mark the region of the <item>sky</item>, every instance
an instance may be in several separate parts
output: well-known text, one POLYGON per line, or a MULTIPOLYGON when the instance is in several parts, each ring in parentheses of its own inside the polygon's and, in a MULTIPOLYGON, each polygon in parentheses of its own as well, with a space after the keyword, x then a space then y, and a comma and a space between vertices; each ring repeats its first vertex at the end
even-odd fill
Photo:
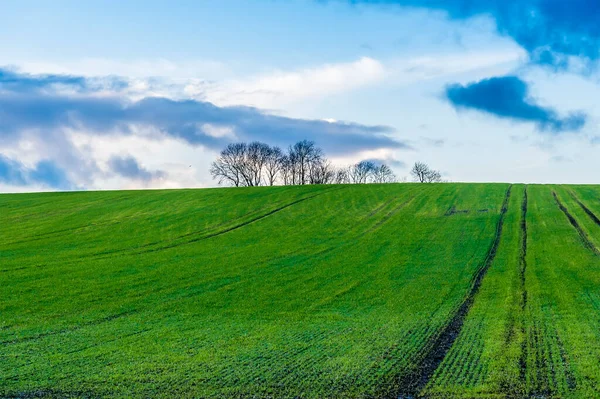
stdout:
POLYGON ((337 166, 368 159, 388 163, 399 178, 410 178, 410 165, 419 160, 441 171, 446 181, 464 182, 599 183, 600 119, 600 26, 597 22, 600 5, 596 0, 294 0, 51 1, 5 0, 0 5, 0 192, 206 187, 218 185, 210 176, 209 165, 227 143, 258 140, 284 148, 303 138, 315 141, 337 166))

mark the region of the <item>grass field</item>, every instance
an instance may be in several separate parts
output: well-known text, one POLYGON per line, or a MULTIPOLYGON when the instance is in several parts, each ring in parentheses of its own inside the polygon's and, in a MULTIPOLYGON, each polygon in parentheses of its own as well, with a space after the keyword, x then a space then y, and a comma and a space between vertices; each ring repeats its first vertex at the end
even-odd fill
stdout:
POLYGON ((600 396, 600 187, 487 184, 394 184, 224 189, 62 193, 0 195, 0 397, 327 398, 387 398, 410 397, 451 398, 592 398, 600 396))

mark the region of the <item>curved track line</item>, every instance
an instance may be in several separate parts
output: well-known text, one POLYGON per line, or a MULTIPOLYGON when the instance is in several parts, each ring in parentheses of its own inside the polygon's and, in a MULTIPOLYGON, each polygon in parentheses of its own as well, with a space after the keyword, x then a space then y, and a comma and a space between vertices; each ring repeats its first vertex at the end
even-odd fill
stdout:
POLYGON ((386 214, 374 225, 367 230, 361 235, 365 235, 372 232, 383 225, 399 212, 407 205, 415 199, 417 195, 413 195, 413 196, 398 205, 392 209, 386 214))
POLYGON ((44 332, 29 336, 18 337, 0 342, 0 345, 8 345, 31 341, 32 341, 44 338, 48 336, 63 334, 76 331, 87 327, 94 326, 132 315, 133 314, 139 312, 136 310, 131 310, 107 316, 94 320, 89 321, 81 324, 63 328, 59 330, 44 332))
POLYGON ((124 255, 136 255, 154 252, 173 248, 198 242, 223 235, 264 219, 297 204, 323 195, 327 192, 343 189, 343 187, 335 189, 326 189, 316 194, 299 199, 276 208, 268 212, 225 229, 218 231, 199 237, 194 238, 180 242, 171 243, 170 245, 161 246, 153 248, 149 248, 141 251, 133 251, 125 253, 124 255))
MULTIPOLYGON (((210 227, 207 229, 182 235, 169 240, 152 242, 133 248, 124 248, 112 251, 105 251, 93 253, 87 256, 99 259, 105 259, 110 258, 117 254, 124 256, 144 254, 177 247, 193 243, 225 234, 263 219, 292 206, 311 199, 325 194, 332 191, 337 191, 345 187, 339 187, 337 188, 327 188, 315 194, 305 197, 296 200, 278 207, 260 215, 222 230, 198 237, 182 241, 179 241, 183 238, 201 234, 210 231, 210 227), (160 243, 169 242, 169 245, 159 246, 160 243)), ((239 217, 221 223, 212 227, 217 227, 232 221, 234 221, 257 212, 253 211, 239 217)))

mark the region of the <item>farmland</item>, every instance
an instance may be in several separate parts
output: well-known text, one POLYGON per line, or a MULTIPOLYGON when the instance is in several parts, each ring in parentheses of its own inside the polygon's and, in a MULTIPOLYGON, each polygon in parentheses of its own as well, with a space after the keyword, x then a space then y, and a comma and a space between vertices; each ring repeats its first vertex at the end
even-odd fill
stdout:
POLYGON ((375 184, 258 188, 57 193, 0 195, 0 397, 70 397, 321 398, 325 397, 372 398, 424 397, 441 398, 598 397, 600 384, 600 187, 491 184, 375 184))

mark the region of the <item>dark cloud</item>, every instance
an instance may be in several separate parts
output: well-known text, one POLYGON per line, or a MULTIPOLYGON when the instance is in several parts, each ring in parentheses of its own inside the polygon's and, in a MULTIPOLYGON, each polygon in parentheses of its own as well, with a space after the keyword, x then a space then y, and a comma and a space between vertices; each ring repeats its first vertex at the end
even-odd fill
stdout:
MULTIPOLYGON (((333 122, 290 118, 268 114, 258 109, 249 107, 219 107, 207 102, 191 100, 177 101, 165 98, 150 97, 133 103, 117 93, 111 97, 99 96, 85 92, 70 96, 54 91, 18 90, 19 87, 44 87, 49 82, 72 82, 75 86, 79 81, 76 77, 44 76, 37 77, 14 74, 6 79, 15 90, 0 91, 0 141, 17 137, 24 131, 44 131, 70 128, 93 134, 132 134, 132 126, 151 128, 146 130, 181 139, 193 145, 202 145, 217 150, 234 138, 214 133, 214 128, 230 129, 235 135, 237 140, 260 140, 284 146, 302 139, 314 140, 327 151, 334 154, 381 148, 408 148, 407 144, 388 137, 394 130, 386 126, 367 126, 353 123, 333 122)), ((82 87, 88 83, 81 83, 82 87)))
POLYGON ((38 162, 34 168, 28 168, 20 162, 6 157, 0 153, 0 183, 16 186, 24 186, 34 184, 40 184, 51 188, 65 190, 73 188, 72 184, 64 171, 51 161, 46 160, 38 162))
POLYGON ((126 156, 114 156, 110 158, 108 164, 112 172, 126 178, 147 181, 157 178, 161 178, 167 176, 163 171, 150 171, 141 166, 134 157, 128 155, 126 156))
POLYGON ((527 84, 519 78, 514 76, 506 76, 487 79, 465 85, 451 85, 446 88, 446 97, 457 109, 471 109, 483 112, 499 117, 519 121, 536 123, 540 130, 545 131, 559 132, 580 130, 585 125, 586 117, 583 113, 575 113, 561 119, 554 109, 538 105, 529 97, 527 84))
POLYGON ((479 15, 490 15, 496 22, 498 32, 512 38, 528 52, 532 62, 562 68, 567 67, 567 57, 574 56, 590 61, 597 61, 600 57, 600 24, 598 20, 600 13, 600 2, 596 0, 347 0, 353 4, 395 5, 445 11, 452 19, 464 19, 479 15))

